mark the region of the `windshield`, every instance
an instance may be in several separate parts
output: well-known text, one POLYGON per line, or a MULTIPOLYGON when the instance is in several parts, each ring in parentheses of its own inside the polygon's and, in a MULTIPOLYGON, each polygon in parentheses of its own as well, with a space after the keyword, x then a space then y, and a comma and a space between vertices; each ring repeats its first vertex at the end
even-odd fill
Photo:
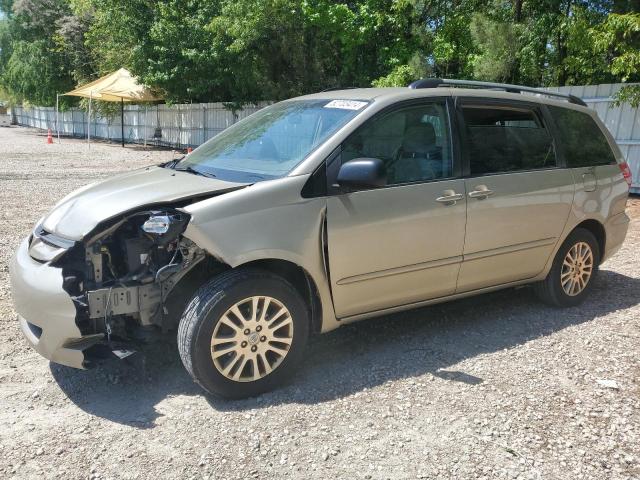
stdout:
POLYGON ((335 132, 365 108, 369 102, 350 100, 303 100, 282 102, 262 109, 241 122, 225 130, 195 150, 176 165, 176 169, 189 171, 236 182, 253 182, 281 177, 286 175, 316 148, 335 132))

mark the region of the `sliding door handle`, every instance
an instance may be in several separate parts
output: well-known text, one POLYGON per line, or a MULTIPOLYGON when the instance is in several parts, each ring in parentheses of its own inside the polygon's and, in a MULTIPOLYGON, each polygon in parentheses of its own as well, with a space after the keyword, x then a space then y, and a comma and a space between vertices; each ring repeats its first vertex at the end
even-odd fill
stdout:
POLYGON ((494 194, 494 192, 493 191, 488 189, 485 185, 480 185, 475 187, 475 190, 474 190, 468 193, 469 197, 479 199, 479 200, 484 199, 494 194))
POLYGON ((464 194, 457 194, 452 190, 447 190, 443 192, 443 196, 437 197, 436 200, 437 202, 442 203, 446 205, 454 205, 458 201, 464 198, 464 194))

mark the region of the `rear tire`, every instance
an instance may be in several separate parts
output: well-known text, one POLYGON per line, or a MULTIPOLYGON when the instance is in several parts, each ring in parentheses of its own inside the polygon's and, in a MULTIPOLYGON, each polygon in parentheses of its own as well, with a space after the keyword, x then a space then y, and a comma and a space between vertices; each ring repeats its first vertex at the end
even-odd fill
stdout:
POLYGON ((597 276, 600 260, 600 250, 599 245, 595 237, 590 231, 583 228, 576 228, 565 240, 555 256, 551 270, 544 280, 534 285, 535 292, 542 301, 550 305, 558 307, 569 307, 578 305, 584 301, 592 289, 597 276))
POLYGON ((209 393, 232 399, 251 397, 271 390, 285 383, 293 374, 303 357, 309 333, 309 319, 307 306, 298 292, 283 278, 266 271, 254 269, 239 269, 225 272, 203 285, 195 294, 187 306, 179 324, 178 335, 178 348, 184 366, 194 380, 209 393))

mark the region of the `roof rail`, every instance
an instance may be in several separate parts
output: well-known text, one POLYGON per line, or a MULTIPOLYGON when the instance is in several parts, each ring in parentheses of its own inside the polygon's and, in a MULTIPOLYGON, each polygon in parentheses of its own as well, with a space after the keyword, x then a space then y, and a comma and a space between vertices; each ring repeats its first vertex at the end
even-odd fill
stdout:
POLYGON ((321 94, 323 92, 337 91, 341 90, 345 90, 356 89, 360 87, 352 86, 348 86, 346 87, 332 87, 321 90, 321 94))
POLYGON ((509 84, 477 81, 433 78, 427 78, 413 82, 408 87, 413 89, 432 88, 436 88, 442 86, 479 88, 490 89, 499 89, 511 93, 533 93, 546 96, 563 98, 571 103, 587 107, 587 104, 580 98, 570 94, 566 94, 529 87, 509 84))

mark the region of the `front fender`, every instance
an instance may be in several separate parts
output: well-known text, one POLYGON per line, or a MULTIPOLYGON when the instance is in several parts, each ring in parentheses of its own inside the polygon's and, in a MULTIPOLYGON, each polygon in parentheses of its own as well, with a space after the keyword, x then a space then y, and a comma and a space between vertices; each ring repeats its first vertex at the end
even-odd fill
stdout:
POLYGON ((258 260, 276 259, 291 262, 304 269, 315 282, 322 305, 323 316, 322 331, 327 331, 339 326, 335 316, 324 259, 323 232, 326 208, 326 198, 303 198, 300 193, 309 176, 305 175, 262 182, 241 190, 193 204, 183 208, 192 218, 183 235, 215 258, 234 268, 258 260))

